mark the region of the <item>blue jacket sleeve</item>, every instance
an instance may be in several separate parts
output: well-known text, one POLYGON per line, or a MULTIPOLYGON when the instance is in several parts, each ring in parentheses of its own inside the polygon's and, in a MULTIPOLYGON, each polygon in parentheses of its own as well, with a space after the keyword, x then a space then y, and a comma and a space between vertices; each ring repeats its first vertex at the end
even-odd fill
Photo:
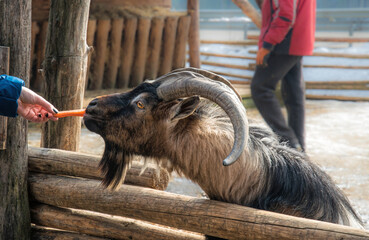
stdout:
POLYGON ((18 99, 22 90, 22 86, 24 86, 24 81, 16 77, 5 75, 0 75, 0 115, 11 117, 17 117, 18 99))

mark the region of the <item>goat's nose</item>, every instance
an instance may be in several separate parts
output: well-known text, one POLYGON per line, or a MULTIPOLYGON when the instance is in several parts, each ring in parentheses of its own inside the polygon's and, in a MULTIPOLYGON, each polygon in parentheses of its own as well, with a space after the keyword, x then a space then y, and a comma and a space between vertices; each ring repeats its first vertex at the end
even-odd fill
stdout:
POLYGON ((89 106, 93 106, 97 105, 98 101, 98 98, 96 98, 92 100, 89 104, 89 106))

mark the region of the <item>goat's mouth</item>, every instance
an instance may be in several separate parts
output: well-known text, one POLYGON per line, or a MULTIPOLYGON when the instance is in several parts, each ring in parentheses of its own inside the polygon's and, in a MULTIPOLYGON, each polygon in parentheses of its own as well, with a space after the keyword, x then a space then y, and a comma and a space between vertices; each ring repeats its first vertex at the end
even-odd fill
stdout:
POLYGON ((86 113, 83 118, 84 123, 88 130, 89 130, 98 134, 102 133, 101 132, 98 122, 96 121, 92 115, 86 113))

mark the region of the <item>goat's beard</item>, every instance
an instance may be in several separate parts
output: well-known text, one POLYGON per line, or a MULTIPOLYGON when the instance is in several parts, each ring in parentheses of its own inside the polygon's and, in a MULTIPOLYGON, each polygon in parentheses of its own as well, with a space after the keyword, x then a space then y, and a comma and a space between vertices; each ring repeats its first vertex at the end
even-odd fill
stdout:
POLYGON ((114 190, 116 190, 123 182, 132 160, 132 154, 125 152, 122 148, 115 144, 111 142, 105 141, 105 148, 104 153, 101 160, 99 164, 99 168, 103 176, 102 185, 107 188, 114 190))

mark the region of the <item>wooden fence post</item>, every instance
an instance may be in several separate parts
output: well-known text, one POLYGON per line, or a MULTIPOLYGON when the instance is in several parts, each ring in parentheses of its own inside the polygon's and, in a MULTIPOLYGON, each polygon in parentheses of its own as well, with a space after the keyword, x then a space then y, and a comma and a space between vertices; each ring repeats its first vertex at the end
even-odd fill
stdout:
MULTIPOLYGON (((49 20, 48 36, 46 44, 46 56, 43 64, 44 68, 46 84, 45 91, 45 98, 51 102, 57 109, 62 110, 78 109, 82 107, 87 66, 88 54, 88 49, 86 41, 90 0, 66 0, 64 1, 52 0, 51 4, 49 20)), ((81 119, 77 117, 61 119, 56 122, 49 121, 43 125, 42 138, 42 145, 49 148, 56 148, 74 151, 78 151, 81 126, 81 119)))
POLYGON ((135 87, 141 83, 142 83, 144 79, 146 59, 147 50, 151 23, 151 19, 141 17, 138 21, 137 36, 135 52, 135 56, 132 69, 132 74, 129 86, 131 87, 135 87))
POLYGON ((145 79, 154 79, 157 77, 158 73, 160 57, 161 47, 162 38, 164 26, 164 18, 161 18, 157 17, 152 19, 151 25, 151 29, 149 39, 147 55, 145 75, 145 79))
POLYGON ((126 18, 125 21, 124 34, 123 39, 123 43, 121 51, 121 63, 118 75, 117 83, 117 87, 120 88, 127 88, 129 84, 131 74, 131 70, 133 62, 134 54, 136 30, 137 30, 137 22, 138 22, 137 18, 126 18))
POLYGON ((172 68, 175 69, 179 68, 183 68, 185 67, 186 59, 186 48, 188 40, 190 22, 192 17, 188 16, 183 16, 179 18, 177 32, 175 44, 175 47, 173 60, 173 64, 172 68))
POLYGON ((116 87, 116 83, 119 65, 120 55, 121 42, 122 38, 122 34, 124 26, 124 19, 122 18, 115 18, 117 19, 112 19, 111 28, 111 45, 108 63, 106 72, 107 76, 104 78, 104 82, 103 87, 108 89, 116 87))
POLYGON ((187 5, 188 13, 191 17, 191 21, 190 26, 188 43, 189 45, 189 62, 191 67, 193 67, 200 68, 201 64, 200 59, 200 46, 199 25, 199 0, 187 0, 187 5))
POLYGON ((105 67, 106 60, 106 56, 108 52, 107 48, 108 40, 109 33, 111 25, 111 20, 109 19, 99 19, 98 21, 97 19, 96 39, 95 60, 93 64, 92 75, 92 77, 90 85, 90 89, 93 90, 97 90, 102 89, 105 67))
POLYGON ((171 71, 172 69, 173 61, 173 57, 175 45, 177 27, 178 23, 178 16, 171 16, 166 18, 163 36, 162 45, 162 50, 161 48, 162 54, 160 64, 159 72, 159 76, 163 75, 171 71))
MULTIPOLYGON (((0 46, 0 75, 9 73, 9 61, 10 49, 11 48, 7 47, 0 46)), ((6 149, 7 133, 7 117, 4 116, 0 116, 0 150, 4 150, 6 149)))
MULTIPOLYGON (((0 239, 30 239, 30 216, 29 203, 27 189, 27 176, 28 172, 27 165, 27 121, 20 116, 15 118, 8 118, 7 131, 8 138, 6 144, 7 149, 0 152, 0 239)), ((9 74, 20 78, 24 80, 27 87, 29 85, 31 42, 31 1, 27 0, 0 0, 0 45, 10 47, 9 74)))

